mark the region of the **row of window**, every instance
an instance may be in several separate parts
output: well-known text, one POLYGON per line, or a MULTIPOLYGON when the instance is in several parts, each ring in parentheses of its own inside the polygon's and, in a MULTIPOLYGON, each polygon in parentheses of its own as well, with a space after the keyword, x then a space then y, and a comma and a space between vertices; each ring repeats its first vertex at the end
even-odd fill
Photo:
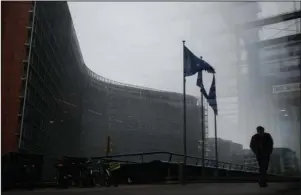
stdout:
POLYGON ((50 47, 46 47, 45 42, 42 42, 42 40, 38 40, 42 37, 41 33, 34 36, 36 36, 38 41, 36 41, 36 45, 33 53, 32 60, 32 65, 37 71, 41 77, 45 81, 47 86, 51 86, 56 94, 61 94, 61 93, 58 88, 59 88, 61 81, 62 74, 61 74, 53 67, 58 64, 55 60, 57 56, 51 55, 50 51, 52 51, 50 47))
MULTIPOLYGON (((107 124, 109 125, 111 130, 122 131, 147 131, 149 132, 154 131, 158 131, 162 133, 171 131, 175 133, 179 133, 182 128, 182 123, 176 122, 174 117, 172 121, 162 117, 160 118, 136 116, 131 116, 118 112, 114 114, 110 113, 106 114, 105 113, 101 116, 99 116, 94 113, 85 112, 83 116, 83 120, 84 124, 91 126, 91 125, 104 126, 107 124)), ((195 129, 197 132, 201 125, 199 120, 194 121, 190 119, 187 124, 189 128, 195 129)), ((85 126, 84 128, 89 130, 89 128, 85 126)), ((180 121, 182 120, 177 120, 180 121)))
POLYGON ((40 17, 45 20, 40 22, 46 27, 43 29, 46 36, 49 40, 47 43, 51 43, 50 47, 53 54, 53 58, 55 61, 55 67, 53 67, 55 71, 59 71, 64 75, 57 74, 59 79, 68 78, 64 80, 64 83, 72 84, 70 77, 76 75, 80 71, 79 68, 82 62, 82 59, 79 59, 78 53, 80 53, 78 46, 74 44, 76 37, 73 37, 71 32, 69 28, 66 28, 66 26, 71 26, 71 22, 70 18, 67 13, 64 12, 63 9, 68 9, 68 8, 57 3, 51 5, 53 10, 59 14, 55 15, 52 12, 50 13, 47 12, 48 8, 41 6, 41 12, 40 17))
MULTIPOLYGON (((116 94, 112 94, 107 98, 105 93, 103 91, 102 94, 94 92, 93 93, 89 92, 87 96, 90 100, 86 101, 86 106, 94 109, 95 110, 100 111, 100 112, 106 109, 119 111, 123 112, 127 112, 130 114, 141 114, 151 112, 149 113, 153 112, 157 114, 160 113, 166 115, 173 115, 181 112, 182 106, 174 107, 174 106, 164 102, 155 102, 144 99, 134 98, 116 94)), ((192 108, 193 110, 197 110, 197 106, 196 108, 192 108)))
POLYGON ((37 107, 40 107, 46 111, 48 110, 52 110, 56 109, 57 105, 56 101, 55 100, 55 93, 49 89, 49 85, 44 85, 46 84, 42 82, 38 75, 35 71, 31 71, 30 76, 30 83, 29 81, 30 88, 32 92, 27 94, 29 95, 29 98, 30 100, 35 103, 37 107))
MULTIPOLYGON (((70 42, 71 38, 66 32, 64 19, 60 18, 62 12, 58 10, 57 14, 53 14, 53 9, 46 6, 51 6, 60 7, 58 3, 50 3, 48 4, 37 2, 34 28, 32 30, 34 35, 32 38, 32 48, 30 64, 30 70, 27 95, 27 102, 24 117, 24 127, 23 131, 25 136, 24 146, 29 150, 43 153, 56 150, 62 150, 55 146, 59 145, 62 146, 63 137, 69 136, 70 143, 75 139, 70 139, 72 132, 68 132, 66 131, 68 124, 62 124, 56 123, 62 119, 58 115, 64 111, 61 109, 57 110, 58 106, 55 98, 62 99, 65 92, 66 82, 64 81, 70 80, 69 73, 65 69, 69 70, 69 63, 76 64, 78 59, 74 54, 73 46, 70 42), (69 39, 62 38, 61 36, 69 37, 69 39), (53 124, 50 123, 51 119, 55 121, 53 124)), ((24 74, 28 71, 25 65, 24 74)), ((72 84, 72 81, 68 82, 72 84)))
POLYGON ((35 152, 41 153, 45 153, 46 148, 52 148, 48 146, 50 146, 54 144, 56 140, 54 139, 53 135, 51 135, 46 131, 39 128, 31 122, 30 121, 26 121, 26 122, 24 125, 23 143, 29 147, 30 151, 35 152))
MULTIPOLYGON (((133 86, 132 90, 131 87, 123 86, 118 87, 110 86, 110 84, 106 84, 109 86, 105 87, 108 91, 120 93, 124 93, 125 91, 130 95, 132 95, 146 98, 151 99, 165 100, 171 102, 173 101, 180 102, 182 101, 182 97, 180 94, 172 93, 170 96, 166 95, 170 92, 158 92, 154 91, 154 92, 141 89, 135 89, 133 86), (127 88, 130 88, 131 90, 127 90, 127 88), (168 93, 166 94, 163 93, 168 93)), ((109 80, 107 80, 104 78, 91 71, 88 71, 88 74, 93 78, 97 77, 98 78, 102 81, 107 82, 112 82, 109 80)), ((96 84, 100 82, 99 81, 94 79, 91 79, 93 84, 94 83, 96 84)), ((189 100, 189 98, 188 96, 187 103, 193 103, 193 100, 189 100)), ((99 85, 99 87, 97 88, 102 89, 103 87, 103 85, 99 85)))

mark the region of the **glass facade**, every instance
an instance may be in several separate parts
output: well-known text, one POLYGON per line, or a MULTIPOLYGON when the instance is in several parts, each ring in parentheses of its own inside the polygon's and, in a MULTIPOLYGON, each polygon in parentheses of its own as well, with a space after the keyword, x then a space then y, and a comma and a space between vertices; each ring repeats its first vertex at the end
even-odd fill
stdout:
MULTIPOLYGON (((157 151, 183 153, 183 95, 181 94, 150 89, 118 83, 99 76, 88 68, 84 63, 77 39, 68 7, 67 2, 37 2, 33 5, 31 26, 29 26, 30 36, 27 44, 29 49, 26 70, 24 74, 24 93, 25 103, 22 107, 24 111, 20 118, 22 131, 21 142, 21 149, 32 153, 73 156, 105 156, 107 147, 107 137, 110 136, 112 141, 110 154, 119 154, 157 151)), ((191 96, 187 96, 187 155, 199 156, 200 152, 198 148, 198 142, 201 138, 201 108, 197 103, 197 99, 191 96)))
MULTIPOLYGON (((183 103, 181 94, 173 93, 141 88, 122 84, 101 77, 89 70, 90 81, 84 96, 84 108, 82 122, 83 127, 82 138, 82 151, 84 155, 93 156, 105 156, 105 152, 107 136, 110 136, 112 141, 110 154, 117 154, 164 151, 168 152, 183 153, 183 103)), ((188 155, 199 156, 198 142, 201 138, 201 107, 197 105, 197 99, 191 96, 187 96, 187 139, 188 155)))
POLYGON ((58 2, 35 2, 30 13, 33 17, 28 27, 30 36, 27 44, 29 49, 28 58, 25 62, 29 64, 24 68, 24 87, 22 88, 25 92, 25 102, 21 120, 22 135, 21 140, 21 149, 35 153, 60 154, 76 154, 75 148, 78 144, 77 138, 80 134, 80 110, 69 105, 63 102, 69 102, 69 104, 80 105, 82 87, 85 83, 85 79, 83 69, 84 66, 80 51, 74 31, 70 14, 66 3, 58 2))

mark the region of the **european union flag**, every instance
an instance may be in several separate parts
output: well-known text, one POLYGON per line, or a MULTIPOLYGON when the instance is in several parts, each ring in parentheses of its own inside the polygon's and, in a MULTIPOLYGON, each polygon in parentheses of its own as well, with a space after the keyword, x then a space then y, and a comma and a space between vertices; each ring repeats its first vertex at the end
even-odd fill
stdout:
POLYGON ((199 58, 192 53, 185 45, 184 47, 184 76, 191 76, 198 72, 205 70, 209 72, 210 73, 215 73, 215 71, 213 67, 211 66, 205 61, 200 58, 199 58))
POLYGON ((217 105, 216 92, 215 76, 214 74, 213 77, 213 78, 211 86, 209 91, 208 98, 208 102, 209 104, 212 108, 216 116, 218 113, 217 105))
POLYGON ((200 90, 202 94, 203 94, 206 99, 208 99, 208 95, 204 87, 203 82, 202 75, 202 71, 201 71, 199 72, 198 73, 197 81, 196 85, 200 87, 200 90))

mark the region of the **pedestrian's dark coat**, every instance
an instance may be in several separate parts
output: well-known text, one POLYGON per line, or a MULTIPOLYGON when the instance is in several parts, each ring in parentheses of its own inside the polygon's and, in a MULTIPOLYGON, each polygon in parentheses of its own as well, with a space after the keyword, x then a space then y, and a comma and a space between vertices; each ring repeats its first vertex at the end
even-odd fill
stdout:
POLYGON ((273 150, 273 140, 270 134, 268 133, 264 133, 263 135, 257 134, 253 135, 251 140, 250 147, 254 154, 256 154, 256 156, 267 155, 271 155, 271 154, 273 150))

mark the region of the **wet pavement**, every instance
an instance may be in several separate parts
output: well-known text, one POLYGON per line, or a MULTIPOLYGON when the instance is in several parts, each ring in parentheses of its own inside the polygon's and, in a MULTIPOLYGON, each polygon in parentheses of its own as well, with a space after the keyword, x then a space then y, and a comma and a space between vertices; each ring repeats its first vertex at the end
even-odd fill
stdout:
POLYGON ((58 189, 53 188, 45 189, 37 189, 33 191, 16 190, 14 191, 5 192, 2 194, 11 195, 25 195, 29 194, 42 195, 68 194, 87 195, 161 195, 159 194, 166 195, 270 195, 274 194, 278 195, 296 195, 301 194, 300 187, 300 183, 270 183, 268 188, 261 188, 255 183, 230 183, 200 183, 198 184, 188 184, 184 186, 176 184, 168 185, 124 185, 117 187, 113 187, 107 188, 103 187, 87 188, 80 188, 58 189))

